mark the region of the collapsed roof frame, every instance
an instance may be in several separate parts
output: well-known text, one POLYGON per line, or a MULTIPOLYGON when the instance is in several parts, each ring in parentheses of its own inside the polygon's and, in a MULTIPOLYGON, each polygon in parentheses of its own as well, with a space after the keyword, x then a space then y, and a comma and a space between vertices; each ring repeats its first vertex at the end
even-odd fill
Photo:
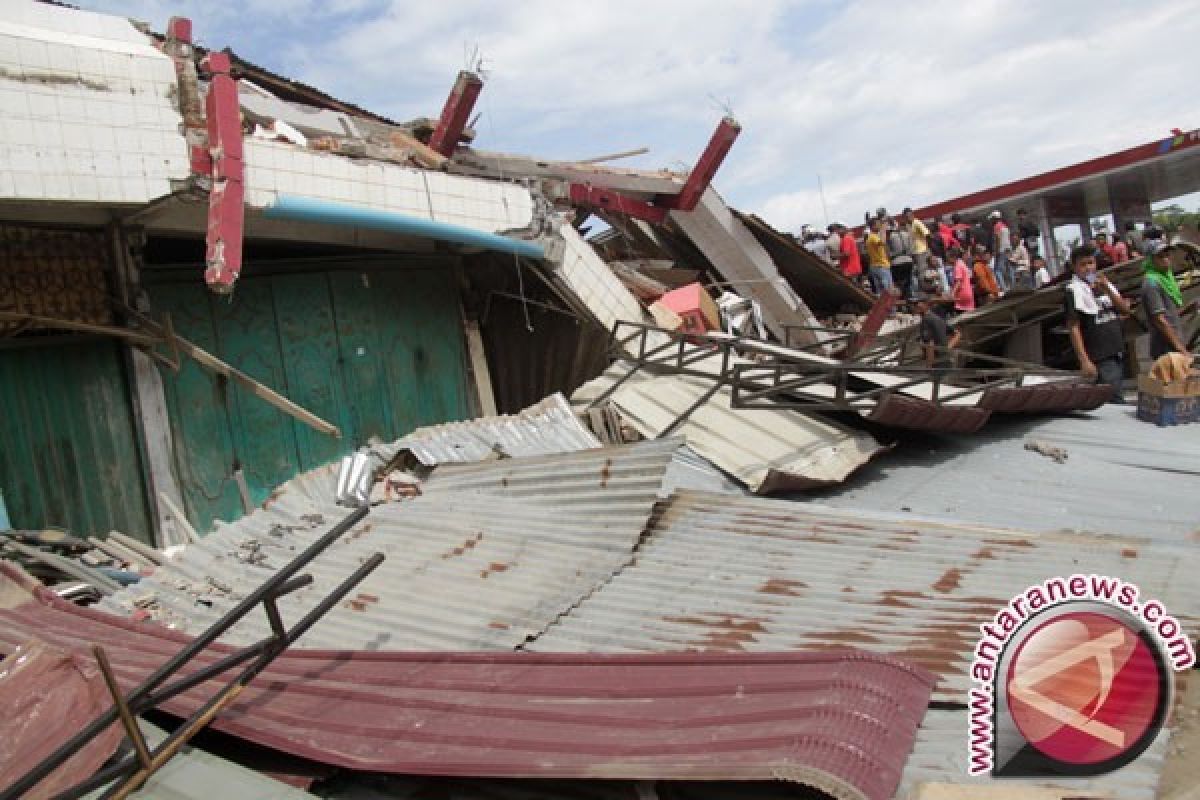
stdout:
MULTIPOLYGON (((1054 392, 1035 403, 1024 397, 1024 404, 1047 410, 1094 407, 1104 401, 1103 388, 1079 387, 1076 374, 964 351, 942 351, 969 361, 990 360, 995 366, 934 368, 914 364, 911 357, 902 355, 911 342, 899 338, 879 345, 855 360, 839 361, 817 357, 800 348, 790 348, 727 334, 686 334, 642 323, 618 321, 610 332, 609 351, 630 364, 626 373, 588 403, 587 411, 602 405, 639 371, 686 376, 711 382, 711 386, 666 428, 663 435, 670 435, 724 386, 732 389, 732 408, 859 413, 881 424, 921 430, 972 432, 983 425, 993 410, 1019 410, 1020 403, 989 400, 989 395, 996 390, 1031 389, 1044 395, 1047 381, 1082 389, 1072 393, 1054 392), (745 361, 742 355, 754 355, 756 362, 745 361)), ((839 330, 839 337, 853 336, 839 330)))

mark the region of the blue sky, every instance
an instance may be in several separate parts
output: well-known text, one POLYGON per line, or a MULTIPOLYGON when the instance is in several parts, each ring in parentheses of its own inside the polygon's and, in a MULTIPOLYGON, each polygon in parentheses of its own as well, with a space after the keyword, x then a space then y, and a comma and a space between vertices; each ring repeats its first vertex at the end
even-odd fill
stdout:
POLYGON ((188 0, 77 0, 85 8, 136 17, 161 30, 172 13, 192 17, 197 41, 212 48, 231 47, 244 58, 397 120, 437 115, 453 79, 474 52, 482 53, 488 80, 480 101, 477 144, 482 148, 557 158, 582 158, 646 145, 652 152, 624 163, 647 167, 691 165, 728 104, 745 128, 715 182, 729 202, 789 230, 825 221, 815 181, 820 174, 830 217, 854 223, 867 208, 918 206, 1168 135, 1170 127, 1200 127, 1193 82, 1200 69, 1200 5, 1193 1, 908 0, 901 2, 654 0, 575 3, 547 0, 423 3, 382 0, 244 0, 234 3, 188 0))

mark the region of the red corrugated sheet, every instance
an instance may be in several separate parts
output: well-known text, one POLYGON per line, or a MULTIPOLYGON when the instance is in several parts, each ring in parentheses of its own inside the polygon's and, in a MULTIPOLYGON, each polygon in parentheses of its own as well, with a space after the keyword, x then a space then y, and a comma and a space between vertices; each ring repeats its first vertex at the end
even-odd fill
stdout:
POLYGON ((896 393, 890 393, 881 397, 876 407, 866 416, 871 421, 884 426, 919 430, 927 430, 949 433, 967 434, 976 432, 986 423, 991 411, 974 406, 962 406, 942 405, 896 393))
POLYGON ((1108 401, 1112 394, 1112 389, 1105 384, 1061 383, 1039 384, 1015 387, 998 387, 987 390, 979 405, 993 412, 1008 413, 1040 413, 1094 410, 1108 401))
MULTIPOLYGON (((372 771, 434 775, 686 780, 795 780, 843 798, 888 798, 893 795, 934 684, 930 673, 892 658, 850 650, 836 653, 612 655, 509 653, 393 653, 312 651, 289 651, 277 659, 214 726, 234 735, 328 764, 372 771)), ((7 652, 31 633, 69 651, 81 652, 90 641, 104 644, 124 684, 131 688, 188 641, 180 634, 71 605, 38 586, 11 564, 0 564, 0 651, 7 652)), ((218 688, 210 682, 166 705, 175 715, 190 713, 218 688)), ((229 651, 214 645, 195 666, 200 667, 229 651)))
MULTIPOLYGON (((7 646, 4 652, 12 657, 0 662, 0 788, 8 786, 57 749, 73 734, 113 704, 98 666, 92 657, 63 652, 32 637, 13 651, 7 646)), ((76 752, 57 770, 33 787, 28 796, 34 798, 52 797, 92 775, 116 751, 125 733, 115 722, 76 752)))

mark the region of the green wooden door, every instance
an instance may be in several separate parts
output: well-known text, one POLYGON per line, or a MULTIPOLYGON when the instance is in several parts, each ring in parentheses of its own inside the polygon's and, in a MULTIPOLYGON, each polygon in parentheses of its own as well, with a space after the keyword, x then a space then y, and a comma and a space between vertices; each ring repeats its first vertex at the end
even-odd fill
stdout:
POLYGON ((114 529, 149 543, 153 541, 129 393, 119 346, 111 340, 27 347, 0 351, 0 486, 14 528, 62 527, 79 536, 102 535, 114 529))
POLYGON ((388 442, 423 424, 463 419, 471 412, 456 289, 450 269, 390 269, 342 263, 328 270, 243 278, 232 297, 213 296, 189 274, 186 282, 151 283, 151 299, 155 312, 170 312, 177 332, 343 430, 342 439, 326 436, 283 414, 245 390, 187 363, 179 374, 164 372, 177 464, 189 516, 199 530, 208 530, 213 520, 233 520, 243 513, 233 471, 241 467, 254 504, 262 503, 273 488, 298 473, 332 461, 375 438, 388 442))

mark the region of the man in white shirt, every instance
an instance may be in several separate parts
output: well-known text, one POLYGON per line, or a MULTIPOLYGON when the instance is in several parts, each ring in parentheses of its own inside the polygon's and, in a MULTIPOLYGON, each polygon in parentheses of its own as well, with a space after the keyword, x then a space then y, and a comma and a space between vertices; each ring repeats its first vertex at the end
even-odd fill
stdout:
POLYGON ((1035 289, 1039 289, 1051 282, 1052 278, 1046 265, 1045 259, 1040 256, 1033 257, 1034 285, 1035 289))

